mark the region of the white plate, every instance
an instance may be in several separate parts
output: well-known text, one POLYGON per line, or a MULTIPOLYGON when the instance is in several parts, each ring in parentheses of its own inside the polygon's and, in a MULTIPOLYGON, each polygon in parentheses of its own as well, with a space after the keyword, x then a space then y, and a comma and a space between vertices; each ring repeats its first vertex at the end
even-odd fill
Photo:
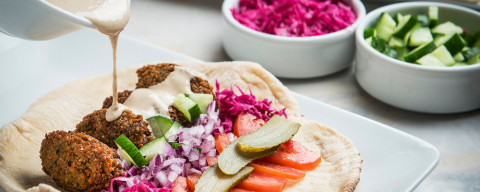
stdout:
MULTIPOLYGON (((38 42, 23 41, 13 42, 8 38, 0 36, 0 104, 0 125, 13 121, 24 114, 30 104, 43 95, 69 82, 89 76, 111 73, 111 53, 108 38, 93 30, 85 29, 50 41, 38 42), (7 40, 11 48, 5 50, 7 40)), ((300 111, 307 119, 314 120, 336 129, 352 140, 361 154, 363 161, 361 179, 356 191, 412 191, 435 167, 439 161, 440 155, 437 149, 429 143, 385 125, 298 94, 294 93, 299 105, 300 111)), ((195 60, 189 57, 135 40, 128 37, 122 36, 119 42, 118 64, 120 68, 133 64, 157 61, 195 60)))

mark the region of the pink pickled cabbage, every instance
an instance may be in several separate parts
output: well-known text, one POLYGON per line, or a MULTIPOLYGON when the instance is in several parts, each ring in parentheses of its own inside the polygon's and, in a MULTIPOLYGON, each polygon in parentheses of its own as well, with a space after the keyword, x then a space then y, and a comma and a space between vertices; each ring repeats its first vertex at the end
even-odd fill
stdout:
POLYGON ((220 110, 220 118, 224 127, 224 132, 227 133, 232 131, 232 127, 235 120, 239 114, 243 112, 247 112, 255 116, 259 119, 263 119, 266 123, 273 115, 277 115, 284 116, 287 118, 287 114, 285 112, 286 108, 278 111, 274 108, 270 106, 272 102, 265 99, 261 101, 257 101, 255 97, 250 90, 250 94, 246 94, 237 86, 236 86, 240 93, 240 95, 236 95, 231 86, 230 90, 226 89, 220 92, 220 85, 217 80, 216 85, 216 91, 215 93, 219 104, 220 110))
POLYGON ((239 8, 232 8, 231 11, 234 18, 243 25, 254 30, 274 35, 300 37, 313 36, 326 34, 341 30, 353 24, 357 19, 355 14, 351 8, 338 0, 239 0, 239 8))

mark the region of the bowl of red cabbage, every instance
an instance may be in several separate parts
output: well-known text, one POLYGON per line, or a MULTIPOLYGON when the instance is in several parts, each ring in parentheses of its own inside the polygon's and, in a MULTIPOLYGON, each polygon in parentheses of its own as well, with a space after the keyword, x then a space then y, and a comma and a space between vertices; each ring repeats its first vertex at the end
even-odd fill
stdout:
POLYGON ((223 22, 223 46, 228 55, 234 60, 241 60, 257 62, 276 76, 286 78, 312 78, 331 74, 351 66, 355 53, 355 38, 354 33, 360 21, 365 15, 365 8, 360 0, 235 0, 225 0, 222 6, 223 22))
POLYGON ((374 97, 386 103, 400 108, 419 112, 432 113, 453 113, 469 111, 480 107, 480 55, 480 13, 474 10, 459 6, 445 3, 425 2, 408 2, 395 4, 379 8, 369 13, 359 25, 356 32, 356 54, 355 75, 359 84, 363 89, 374 97))

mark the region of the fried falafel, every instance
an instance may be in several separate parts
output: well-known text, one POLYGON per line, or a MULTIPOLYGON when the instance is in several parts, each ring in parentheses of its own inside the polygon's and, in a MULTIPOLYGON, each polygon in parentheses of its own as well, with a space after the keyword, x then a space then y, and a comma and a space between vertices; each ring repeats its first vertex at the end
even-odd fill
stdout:
POLYGON ((115 149, 109 147, 98 140, 84 133, 59 131, 55 131, 47 134, 41 144, 40 157, 42 161, 42 169, 47 175, 51 176, 58 186, 68 191, 99 191, 108 187, 112 178, 125 175, 122 163, 117 154, 115 149))
POLYGON ((82 132, 91 136, 97 139, 112 148, 117 149, 117 146, 114 140, 123 134, 138 148, 140 148, 145 144, 150 141, 154 139, 154 137, 151 131, 148 127, 148 122, 143 120, 142 115, 137 115, 133 113, 128 109, 124 110, 119 118, 111 122, 107 121, 105 116, 108 109, 103 109, 97 110, 83 118, 83 121, 77 124, 75 132, 82 132))

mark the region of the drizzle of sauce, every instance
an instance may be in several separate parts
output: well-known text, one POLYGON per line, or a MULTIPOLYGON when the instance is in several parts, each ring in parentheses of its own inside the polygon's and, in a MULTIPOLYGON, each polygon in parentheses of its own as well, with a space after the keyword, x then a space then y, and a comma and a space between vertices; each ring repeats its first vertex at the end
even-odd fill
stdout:
POLYGON ((71 12, 84 17, 92 22, 96 27, 98 31, 108 36, 111 43, 113 55, 113 83, 112 87, 113 91, 113 105, 112 103, 113 112, 118 118, 126 107, 118 105, 117 85, 116 56, 119 33, 124 29, 128 22, 130 17, 130 9, 127 0, 45 0, 48 2, 67 11, 71 12))
POLYGON ((179 94, 192 93, 190 86, 191 79, 197 75, 202 75, 184 67, 176 66, 174 71, 170 73, 164 81, 156 85, 151 86, 148 88, 141 88, 134 90, 123 104, 118 104, 121 111, 119 113, 113 106, 109 108, 106 114, 106 120, 111 121, 117 119, 121 114, 123 110, 121 109, 130 109, 133 113, 142 115, 144 119, 146 119, 157 114, 168 116, 168 107, 174 102, 174 98, 179 94))

